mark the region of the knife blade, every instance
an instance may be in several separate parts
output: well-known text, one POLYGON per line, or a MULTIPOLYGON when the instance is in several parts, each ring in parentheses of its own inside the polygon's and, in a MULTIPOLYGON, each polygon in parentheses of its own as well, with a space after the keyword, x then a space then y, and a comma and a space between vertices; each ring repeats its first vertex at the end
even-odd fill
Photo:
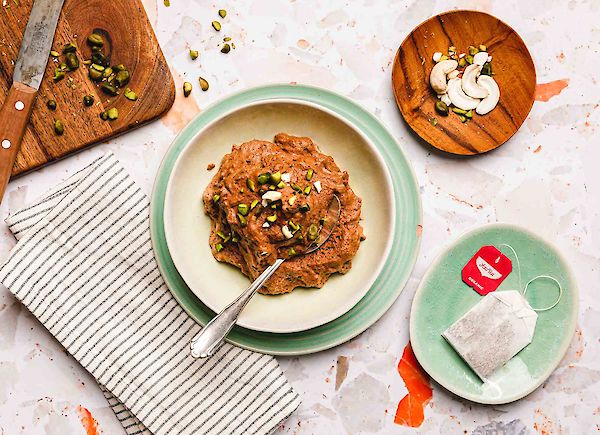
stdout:
POLYGON ((65 0, 36 0, 34 4, 27 24, 17 60, 13 76, 13 81, 25 84, 35 89, 39 89, 48 60, 58 20, 64 1, 65 0))
POLYGON ((13 82, 0 109, 0 202, 8 183, 35 101, 47 64, 59 17, 64 0, 35 0, 25 31, 13 75, 13 82))

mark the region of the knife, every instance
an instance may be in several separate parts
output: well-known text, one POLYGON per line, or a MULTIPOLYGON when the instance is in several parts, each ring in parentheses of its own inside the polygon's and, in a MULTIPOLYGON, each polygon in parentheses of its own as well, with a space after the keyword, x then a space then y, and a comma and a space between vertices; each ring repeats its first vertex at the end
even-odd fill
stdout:
POLYGON ((48 60, 58 20, 64 0, 35 0, 25 31, 13 75, 13 82, 0 112, 0 201, 3 196, 10 177, 13 166, 22 141, 43 76, 48 60))

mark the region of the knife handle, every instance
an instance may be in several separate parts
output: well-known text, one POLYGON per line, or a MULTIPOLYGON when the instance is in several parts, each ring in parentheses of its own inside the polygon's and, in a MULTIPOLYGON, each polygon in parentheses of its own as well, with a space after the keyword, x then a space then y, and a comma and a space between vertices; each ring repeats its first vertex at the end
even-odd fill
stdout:
POLYGON ((0 111, 0 203, 3 196, 11 174, 17 154, 19 150, 33 107, 37 93, 36 89, 18 82, 14 82, 11 87, 0 111))

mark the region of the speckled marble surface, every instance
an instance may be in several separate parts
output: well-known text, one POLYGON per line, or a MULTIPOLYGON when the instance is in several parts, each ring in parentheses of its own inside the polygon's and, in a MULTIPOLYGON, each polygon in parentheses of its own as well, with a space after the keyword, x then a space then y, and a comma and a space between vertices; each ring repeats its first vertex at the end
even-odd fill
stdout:
MULTIPOLYGON (((251 0, 247 2, 172 0, 169 9, 159 0, 145 0, 144 4, 169 62, 179 90, 175 106, 162 120, 12 182, 0 209, 0 217, 5 217, 107 150, 112 150, 148 194, 163 152, 181 127, 205 106, 236 90, 271 82, 297 82, 322 86, 348 96, 378 116, 392 131, 414 165, 421 189, 424 209, 423 243, 417 264, 403 294, 379 322, 350 343, 312 356, 279 359, 293 385, 302 395, 303 404, 279 430, 280 434, 385 433, 454 433, 495 434, 558 433, 573 434, 596 433, 600 427, 600 300, 597 296, 600 268, 600 161, 599 124, 600 0, 542 0, 493 2, 489 0, 421 1, 251 0), (472 226, 495 221, 515 222, 555 242, 569 260, 580 285, 580 316, 576 335, 560 366, 543 386, 517 403, 500 406, 479 406, 460 400, 433 383, 433 398, 424 409, 425 421, 416 429, 394 424, 395 408, 408 391, 396 368, 408 339, 408 315, 415 288, 427 267, 443 246, 472 226), (514 27, 529 46, 538 72, 539 97, 522 129, 503 147, 480 158, 458 159, 434 152, 411 136, 396 109, 390 85, 391 65, 396 48, 414 26, 435 13, 457 8, 477 9, 494 14, 514 27), (214 32, 210 25, 220 7, 229 10, 220 35, 214 32), (225 56, 217 47, 225 34, 233 38, 238 49, 225 56), (192 97, 184 100, 180 90, 184 77, 196 85, 192 97), (201 74, 212 84, 209 92, 201 93, 196 78, 201 74), (201 59, 192 63, 187 53, 188 46, 201 51, 201 59)), ((58 344, 42 326, 4 288, 0 288, 0 434, 85 434, 80 418, 81 407, 89 409, 103 434, 123 433, 94 381, 58 344)), ((3 223, 0 238, 0 260, 5 258, 15 242, 3 223)))

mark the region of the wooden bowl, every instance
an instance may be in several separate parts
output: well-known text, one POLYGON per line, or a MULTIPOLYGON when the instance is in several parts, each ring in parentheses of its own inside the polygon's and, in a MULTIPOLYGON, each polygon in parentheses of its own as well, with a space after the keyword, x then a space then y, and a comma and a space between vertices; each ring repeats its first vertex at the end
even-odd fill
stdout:
POLYGON ((419 136, 434 147, 453 154, 466 155, 480 154, 495 149, 507 141, 519 128, 526 118, 533 104, 536 84, 536 73, 532 58, 522 39, 510 26, 489 14, 473 11, 462 10, 448 12, 432 17, 415 28, 402 43, 395 57, 392 74, 392 84, 398 106, 406 122, 419 136), (429 76, 434 64, 432 57, 435 52, 447 53, 449 46, 455 46, 458 53, 466 52, 470 45, 476 46, 485 45, 492 58, 493 76, 500 89, 500 100, 495 109, 483 116, 475 114, 471 120, 463 124, 453 112, 443 117, 435 111, 436 94, 429 85, 429 76))

